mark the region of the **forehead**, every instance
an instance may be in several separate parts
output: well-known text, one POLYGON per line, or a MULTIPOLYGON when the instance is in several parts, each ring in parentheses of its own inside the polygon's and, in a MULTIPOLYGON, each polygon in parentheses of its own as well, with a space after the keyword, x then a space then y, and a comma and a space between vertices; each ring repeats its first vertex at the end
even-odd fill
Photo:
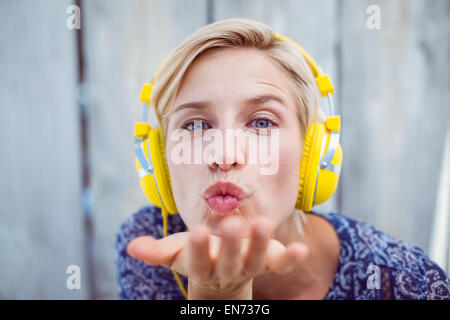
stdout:
POLYGON ((208 51, 199 56, 189 68, 183 78, 176 100, 175 105, 182 103, 188 100, 196 99, 227 98, 243 99, 249 95, 269 93, 284 95, 286 99, 290 94, 290 83, 283 71, 278 67, 272 59, 260 50, 251 48, 221 48, 208 51))

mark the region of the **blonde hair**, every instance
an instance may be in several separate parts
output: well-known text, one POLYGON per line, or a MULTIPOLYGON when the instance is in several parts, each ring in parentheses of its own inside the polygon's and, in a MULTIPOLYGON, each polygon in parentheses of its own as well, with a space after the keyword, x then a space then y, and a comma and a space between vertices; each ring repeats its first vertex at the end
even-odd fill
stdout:
POLYGON ((276 39, 270 28, 266 25, 257 21, 246 19, 229 19, 210 24, 200 29, 189 37, 169 55, 157 71, 157 77, 154 84, 151 96, 151 103, 154 108, 156 115, 166 138, 168 120, 183 79, 189 67, 197 57, 209 50, 220 48, 252 48, 260 50, 266 54, 285 75, 291 81, 297 107, 297 112, 300 123, 301 131, 304 137, 307 129, 312 122, 323 123, 325 118, 324 113, 320 110, 318 100, 319 94, 316 82, 301 52, 291 44, 276 39))

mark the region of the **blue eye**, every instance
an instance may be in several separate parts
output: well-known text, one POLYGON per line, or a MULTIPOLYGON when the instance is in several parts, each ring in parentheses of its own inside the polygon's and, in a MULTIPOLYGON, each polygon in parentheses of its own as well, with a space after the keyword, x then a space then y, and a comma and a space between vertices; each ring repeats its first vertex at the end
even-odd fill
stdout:
POLYGON ((260 117, 252 121, 251 123, 254 123, 256 128, 259 129, 266 129, 272 127, 274 124, 275 123, 271 120, 264 117, 260 117))
POLYGON ((183 124, 183 129, 186 129, 190 131, 202 130, 207 129, 206 126, 209 126, 204 121, 199 119, 195 119, 195 120, 190 121, 183 124))

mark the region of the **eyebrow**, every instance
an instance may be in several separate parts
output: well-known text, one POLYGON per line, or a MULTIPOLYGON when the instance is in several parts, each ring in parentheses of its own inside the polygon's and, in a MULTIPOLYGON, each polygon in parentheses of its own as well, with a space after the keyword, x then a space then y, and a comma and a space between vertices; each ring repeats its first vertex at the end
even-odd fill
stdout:
MULTIPOLYGON (((286 106, 286 104, 285 100, 281 97, 277 95, 273 94, 260 94, 262 95, 257 95, 244 101, 244 104, 251 105, 256 105, 268 102, 269 101, 275 101, 284 106, 286 106)), ((172 114, 173 114, 187 108, 196 109, 200 110, 209 107, 211 103, 208 101, 199 101, 195 102, 190 102, 177 106, 174 110, 172 114)))

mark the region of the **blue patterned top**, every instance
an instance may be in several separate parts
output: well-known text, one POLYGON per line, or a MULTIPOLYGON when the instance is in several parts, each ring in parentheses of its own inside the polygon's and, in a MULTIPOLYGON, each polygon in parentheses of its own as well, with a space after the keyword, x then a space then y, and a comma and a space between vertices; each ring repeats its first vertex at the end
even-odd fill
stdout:
MULTIPOLYGON (((324 299, 450 299, 450 280, 443 270, 427 256, 423 250, 380 231, 370 225, 350 218, 337 213, 317 213, 311 212, 328 220, 336 230, 340 241, 340 252, 338 268, 333 281, 324 299)), ((128 256, 126 252, 126 247, 129 241, 138 236, 150 235, 156 238, 163 238, 162 218, 159 207, 146 206, 128 218, 121 226, 116 238, 115 247, 120 299, 185 299, 176 282, 171 271, 163 266, 148 266, 141 261, 128 256)), ((179 215, 168 215, 168 227, 169 233, 186 231, 186 227, 179 215)), ((179 275, 183 285, 187 290, 187 277, 179 275)))

